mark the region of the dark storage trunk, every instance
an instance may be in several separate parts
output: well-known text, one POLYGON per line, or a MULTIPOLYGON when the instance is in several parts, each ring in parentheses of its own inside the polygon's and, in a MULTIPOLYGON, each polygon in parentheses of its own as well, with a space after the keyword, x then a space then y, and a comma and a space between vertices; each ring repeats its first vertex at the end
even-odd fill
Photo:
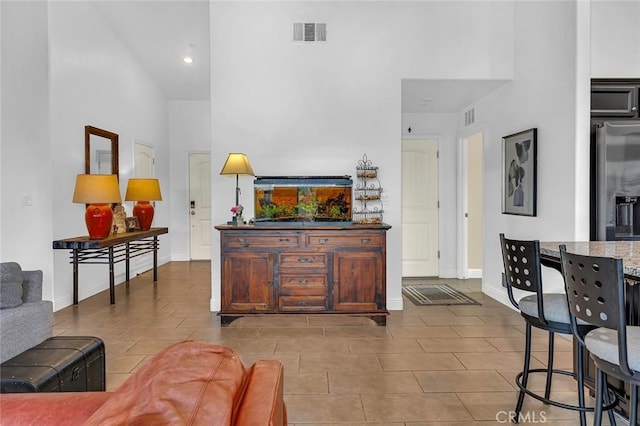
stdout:
POLYGON ((105 349, 104 342, 96 337, 72 336, 58 336, 53 337, 5 362, 0 365, 0 393, 51 392, 105 391, 105 349))

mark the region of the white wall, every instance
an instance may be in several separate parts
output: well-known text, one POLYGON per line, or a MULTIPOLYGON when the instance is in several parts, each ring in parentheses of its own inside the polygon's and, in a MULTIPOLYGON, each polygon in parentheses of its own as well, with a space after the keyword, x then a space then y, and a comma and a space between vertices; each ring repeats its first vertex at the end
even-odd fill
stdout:
MULTIPOLYGON (((169 101, 169 108, 170 169, 171 213, 170 218, 172 238, 171 249, 171 260, 178 261, 190 260, 189 195, 189 172, 188 155, 195 152, 204 153, 211 152, 210 106, 208 101, 169 101)), ((212 169, 212 173, 216 173, 220 170, 212 169)))
POLYGON ((591 0, 591 7, 591 74, 593 78, 620 77, 639 78, 640 70, 640 2, 624 0, 591 0))
MULTIPOLYGON (((393 227, 388 234, 387 259, 387 296, 389 309, 401 309, 401 170, 401 124, 400 95, 402 78, 511 78, 513 71, 513 4, 506 2, 229 2, 214 2, 210 5, 212 66, 211 101, 213 159, 212 170, 218 169, 229 151, 242 151, 248 154, 257 175, 352 174, 363 153, 381 168, 379 176, 390 201, 385 207, 385 221, 393 227), (292 25, 296 21, 327 22, 328 42, 319 44, 297 44, 290 41, 292 25)), ((212 180, 214 212, 213 223, 225 223, 234 198, 226 178, 213 174, 212 180)), ((212 241, 212 311, 220 308, 219 234, 214 230, 212 241)), ((241 178, 244 205, 250 205, 251 179, 241 178)), ((254 210, 249 206, 246 216, 251 217, 254 210)))
POLYGON ((4 1, 0 3, 1 17, 1 92, 2 114, 0 172, 1 194, 0 213, 0 261, 18 261, 24 270, 42 269, 44 274, 43 294, 46 299, 51 299, 53 292, 52 280, 53 270, 51 247, 54 223, 51 210, 53 182, 51 178, 53 168, 49 158, 51 151, 49 129, 48 57, 47 34, 47 2, 10 2, 4 1), (31 198, 32 206, 23 206, 23 197, 31 198))
MULTIPOLYGON (((51 176, 40 182, 52 196, 53 240, 87 234, 84 222, 84 205, 71 203, 76 173, 84 173, 84 125, 91 125, 118 133, 120 145, 120 188, 123 198, 128 180, 132 175, 134 140, 154 146, 156 161, 155 171, 163 189, 169 187, 168 109, 165 97, 138 64, 135 57, 119 40, 89 2, 49 2, 50 112, 51 176)), ((56 309, 69 305, 72 300, 72 268, 69 264, 69 252, 57 249, 54 254, 54 305, 56 309)), ((82 299, 108 288, 108 265, 83 265, 79 267, 80 285, 79 295, 82 299)), ((170 198, 165 196, 165 200, 156 204, 154 226, 168 226, 170 198)), ((170 236, 160 236, 159 263, 168 262, 171 250, 170 236)), ((132 274, 149 269, 152 255, 148 254, 145 262, 138 263, 132 274)), ((124 262, 116 267, 116 283, 124 280, 124 262)), ((133 203, 128 202, 124 204, 130 216, 133 203)), ((47 241, 47 255, 51 256, 51 241, 47 241)), ((23 88, 28 93, 36 88, 23 88)))
POLYGON ((402 116, 402 139, 437 139, 439 152, 438 169, 438 189, 440 205, 439 214, 439 248, 440 252, 439 269, 439 276, 445 278, 453 278, 457 276, 457 152, 457 137, 458 131, 456 114, 432 114, 406 113, 402 116), (410 126, 413 132, 407 131, 410 126))
MULTIPOLYGON (((506 302, 506 291, 501 286, 502 261, 497 236, 501 231, 511 238, 534 239, 545 241, 573 240, 576 236, 575 212, 582 209, 588 210, 588 205, 577 205, 575 178, 577 169, 588 168, 588 164, 580 164, 575 161, 575 150, 588 150, 588 140, 577 137, 575 128, 576 114, 576 5, 572 2, 517 2, 515 10, 515 71, 514 80, 478 103, 475 110, 482 116, 485 133, 485 170, 484 203, 485 229, 483 279, 483 291, 506 302), (538 129, 538 163, 537 218, 501 214, 501 137, 533 127, 538 129)), ((563 290, 563 281, 551 278, 544 282, 548 290, 563 290)))

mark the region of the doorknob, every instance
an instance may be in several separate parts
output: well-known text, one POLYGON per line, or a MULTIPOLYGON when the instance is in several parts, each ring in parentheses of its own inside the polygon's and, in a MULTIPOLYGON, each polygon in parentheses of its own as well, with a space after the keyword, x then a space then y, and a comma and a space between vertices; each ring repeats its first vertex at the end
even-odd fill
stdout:
POLYGON ((191 215, 195 215, 196 213, 196 212, 192 210, 190 213, 191 215))

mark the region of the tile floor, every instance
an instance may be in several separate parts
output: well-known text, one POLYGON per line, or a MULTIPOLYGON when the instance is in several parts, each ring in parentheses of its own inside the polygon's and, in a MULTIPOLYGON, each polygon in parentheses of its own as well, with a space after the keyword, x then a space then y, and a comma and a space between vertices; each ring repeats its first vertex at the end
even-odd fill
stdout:
MULTIPOLYGON (((443 280, 481 302, 482 306, 417 307, 405 299, 404 311, 392 311, 385 328, 377 326, 368 318, 315 316, 281 316, 242 318, 223 328, 217 316, 209 311, 210 289, 210 262, 172 262, 159 267, 159 281, 154 286, 151 271, 133 278, 128 288, 123 284, 116 287, 116 305, 110 305, 106 291, 54 313, 54 335, 95 335, 105 340, 107 355, 107 389, 115 389, 152 355, 172 343, 184 339, 201 340, 230 346, 239 352, 246 363, 269 358, 281 360, 285 366, 285 399, 290 425, 496 425, 506 423, 507 413, 514 408, 517 394, 513 378, 522 366, 524 335, 523 319, 517 313, 480 292, 480 280, 443 280)), ((527 397, 521 423, 538 423, 550 425, 576 425, 578 420, 575 413, 541 404, 527 397)), ((573 403, 576 393, 573 379, 560 377, 554 384, 553 393, 557 398, 573 403)), ((556 368, 572 367, 572 344, 559 337, 556 341, 556 368)), ((546 335, 538 332, 534 336, 534 366, 542 366, 546 358, 546 335)), ((533 382, 538 390, 544 387, 543 381, 536 378, 533 382)))

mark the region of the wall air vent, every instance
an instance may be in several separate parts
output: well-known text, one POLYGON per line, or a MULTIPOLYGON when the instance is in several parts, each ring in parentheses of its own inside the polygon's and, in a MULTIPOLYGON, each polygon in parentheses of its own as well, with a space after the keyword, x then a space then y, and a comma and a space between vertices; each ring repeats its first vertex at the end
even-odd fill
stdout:
POLYGON ((465 126, 469 126, 475 123, 475 110, 476 109, 472 108, 464 113, 464 124, 465 126))
POLYGON ((326 23, 293 23, 293 41, 302 42, 313 42, 326 41, 326 23))

